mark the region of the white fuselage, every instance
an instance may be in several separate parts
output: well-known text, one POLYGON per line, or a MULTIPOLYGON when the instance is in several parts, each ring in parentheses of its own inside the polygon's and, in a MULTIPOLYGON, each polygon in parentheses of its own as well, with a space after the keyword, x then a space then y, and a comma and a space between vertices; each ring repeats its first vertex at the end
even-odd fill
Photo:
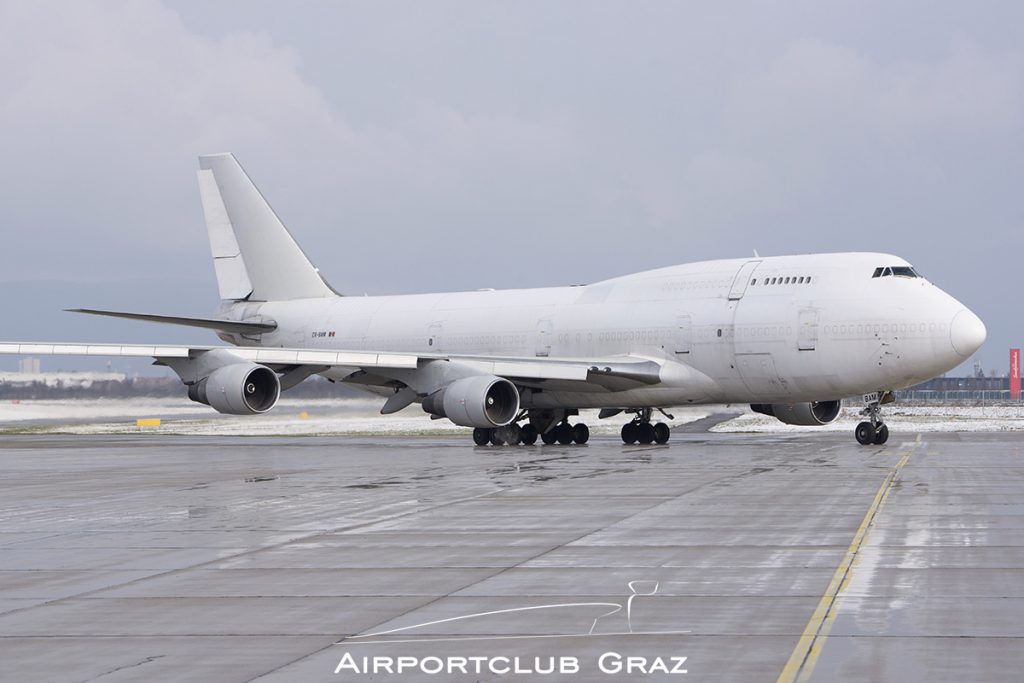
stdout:
POLYGON ((350 297, 239 304, 229 315, 273 319, 279 328, 256 339, 223 336, 238 345, 324 349, 355 349, 460 355, 604 359, 627 354, 659 361, 662 382, 649 388, 598 392, 559 390, 557 383, 524 399, 524 407, 567 408, 665 406, 705 403, 785 403, 828 400, 916 384, 959 365, 984 339, 984 326, 965 306, 922 277, 871 277, 876 268, 909 265, 899 257, 874 252, 751 258, 700 262, 638 273, 585 286, 393 296, 350 297))

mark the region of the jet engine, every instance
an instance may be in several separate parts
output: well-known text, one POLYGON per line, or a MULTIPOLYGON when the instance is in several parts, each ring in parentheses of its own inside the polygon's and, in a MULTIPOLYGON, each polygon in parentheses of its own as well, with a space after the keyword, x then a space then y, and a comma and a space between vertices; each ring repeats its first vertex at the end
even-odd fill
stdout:
POLYGON ((491 428, 507 425, 515 418, 519 410, 519 394, 514 384, 506 379, 491 375, 481 375, 456 380, 442 389, 426 397, 421 403, 425 411, 440 417, 446 417, 457 425, 469 427, 491 428))
POLYGON ((194 401, 208 405, 221 413, 240 415, 264 413, 274 407, 280 395, 280 384, 277 374, 272 370, 264 366, 248 362, 242 362, 221 366, 206 377, 189 386, 188 397, 194 401))
POLYGON ((782 422, 790 425, 819 426, 833 422, 838 417, 841 407, 841 401, 835 401, 810 402, 787 404, 751 404, 750 408, 755 412, 775 417, 782 422))

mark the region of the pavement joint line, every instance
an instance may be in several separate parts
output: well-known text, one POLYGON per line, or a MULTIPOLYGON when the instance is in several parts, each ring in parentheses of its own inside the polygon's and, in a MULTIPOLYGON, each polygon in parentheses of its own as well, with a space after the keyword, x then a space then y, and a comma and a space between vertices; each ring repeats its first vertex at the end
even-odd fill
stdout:
POLYGON ((186 566, 169 569, 108 586, 101 587, 14 609, 3 613, 3 617, 71 600, 91 597, 98 594, 154 579, 179 573, 212 566, 227 561, 268 550, 277 549, 323 536, 370 526, 437 509, 495 495, 505 490, 500 489, 470 496, 444 501, 426 508, 421 508, 389 514, 373 519, 351 524, 345 524, 334 528, 318 529, 303 536, 286 539, 280 542, 209 560, 186 566))
POLYGON ((851 578, 854 563, 867 537, 871 526, 910 456, 921 443, 921 434, 886 476, 855 533, 852 541, 793 650, 776 683, 803 683, 810 678, 835 619, 841 595, 851 578))
MULTIPOLYGON (((609 527, 605 526, 597 529, 589 529, 575 538, 559 544, 548 547, 531 557, 525 559, 512 567, 502 567, 487 576, 479 578, 444 595, 438 596, 402 614, 390 617, 371 628, 380 628, 382 625, 415 611, 423 609, 455 594, 494 578, 556 550, 567 546, 609 527)), ((650 511, 666 503, 710 485, 736 477, 735 472, 700 483, 672 495, 661 496, 653 505, 626 515, 615 523, 619 523, 650 511)), ((320 647, 314 650, 248 679, 249 683, 273 674, 308 658, 330 649, 335 646, 348 644, 352 645, 367 644, 352 640, 346 635, 325 647, 320 647)))

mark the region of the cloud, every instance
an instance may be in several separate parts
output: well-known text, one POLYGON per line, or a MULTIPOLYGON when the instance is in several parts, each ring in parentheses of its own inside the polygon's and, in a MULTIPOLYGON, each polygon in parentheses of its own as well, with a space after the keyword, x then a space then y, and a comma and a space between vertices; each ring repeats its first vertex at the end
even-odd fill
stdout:
MULTIPOLYGON (((331 283, 344 291, 378 293, 583 282, 670 263, 742 254, 881 249, 907 255, 931 274, 948 267, 951 290, 974 283, 954 263, 968 255, 986 259, 1019 232, 1024 61, 1015 31, 1021 10, 1008 2, 983 13, 955 4, 930 7, 926 25, 917 9, 884 3, 839 7, 814 2, 769 8, 652 3, 639 9, 582 2, 568 5, 411 4, 401 13, 374 3, 309 2, 301 13, 279 4, 139 1, 0 2, 0 61, 0 117, 3 139, 0 267, 6 280, 47 277, 77 280, 158 277, 204 279, 215 293, 194 177, 195 154, 233 150, 331 283)), ((1009 280, 1012 264, 990 269, 1009 280)))
MULTIPOLYGON (((1002 140, 1019 134, 1024 111, 1024 61, 1018 51, 991 52, 964 41, 949 46, 940 59, 880 61, 854 48, 813 39, 788 41, 773 57, 735 74, 722 105, 721 125, 704 146, 679 164, 667 165, 660 176, 665 179, 647 204, 658 220, 708 226, 744 226, 759 220, 778 237, 806 228, 806 220, 822 209, 838 214, 838 187, 847 202, 868 192, 876 195, 863 205, 877 210, 895 186, 912 195, 931 194, 964 173, 963 146, 1002 140), (804 216, 803 220, 786 217, 785 224, 771 224, 785 213, 804 216)), ((903 210, 920 210, 920 204, 912 199, 903 203, 903 210)), ((828 248, 824 240, 810 248, 828 248)), ((835 244, 837 235, 824 233, 835 244)), ((652 187, 645 179, 638 186, 652 187)), ((855 206, 853 214, 865 218, 855 206)))
POLYGON ((8 197, 1 218, 15 248, 6 250, 3 265, 8 276, 82 274, 84 257, 94 262, 96 274, 119 268, 128 275, 145 273, 152 265, 124 263, 125 252, 153 258, 155 251, 178 253, 192 251, 202 237, 192 171, 195 153, 220 149, 222 145, 259 146, 278 156, 283 148, 308 150, 313 139, 331 142, 351 136, 343 121, 333 116, 321 95, 298 76, 296 55, 259 34, 235 34, 216 41, 189 33, 175 14, 158 3, 145 0, 136 2, 6 3, 0 9, 0 61, 17 67, 0 71, 0 124, 7 140, 0 180, 8 197), (57 238, 46 243, 47 258, 26 262, 19 253, 41 251, 40 237, 48 233, 57 238))
MULTIPOLYGON (((413 242, 396 260, 411 265, 421 257, 415 246, 440 238, 481 247, 481 238, 495 239, 470 212, 487 213, 487 206, 514 191, 530 201, 544 201, 555 185, 530 171, 538 167, 564 177, 574 155, 562 153, 572 137, 556 125, 482 111, 473 115, 428 97, 414 97, 405 107, 355 128, 303 77, 300 57, 262 32, 233 32, 214 38, 190 31, 176 13, 152 1, 7 3, 0 10, 0 60, 20 67, 0 72, 0 126, 11 134, 0 179, 10 200, 1 217, 13 241, 2 263, 9 277, 89 275, 81 259, 86 256, 95 275, 114 271, 137 277, 174 261, 207 277, 208 266, 193 173, 196 153, 233 150, 259 185, 274 188, 267 196, 290 225, 299 226, 304 245, 331 272, 330 253, 349 259, 353 245, 373 254, 391 247, 397 232, 413 242), (45 230, 60 238, 49 243, 47 258, 30 266, 16 254, 38 251, 40 232, 45 230), (451 224, 424 229, 416 214, 427 205, 452 218, 451 224), (522 179, 513 188, 506 178, 522 179)), ((498 216, 494 230, 510 230, 509 223, 498 216)))

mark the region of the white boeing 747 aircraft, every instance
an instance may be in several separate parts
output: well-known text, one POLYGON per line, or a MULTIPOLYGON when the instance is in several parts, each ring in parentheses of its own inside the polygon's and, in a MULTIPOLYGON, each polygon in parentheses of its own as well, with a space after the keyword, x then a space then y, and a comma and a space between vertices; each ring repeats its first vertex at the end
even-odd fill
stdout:
POLYGON ((984 323, 961 303, 919 275, 905 259, 882 253, 817 254, 698 262, 632 274, 584 286, 371 297, 340 296, 322 278, 231 154, 200 156, 199 183, 222 305, 214 318, 189 318, 78 309, 89 313, 208 328, 232 346, 154 346, 118 344, 2 343, 0 354, 150 356, 179 375, 192 399, 227 414, 258 414, 273 408, 282 392, 315 374, 386 396, 381 413, 393 413, 418 402, 428 414, 473 429, 475 443, 586 443, 589 427, 569 420, 584 408, 600 408, 601 419, 624 413, 634 416, 620 431, 625 443, 666 443, 670 427, 651 416, 674 406, 748 402, 753 409, 790 424, 821 425, 837 419, 842 398, 864 395, 864 419, 855 430, 860 444, 884 444, 889 435, 880 410, 895 389, 913 385, 956 367, 979 348, 987 336, 984 323))

